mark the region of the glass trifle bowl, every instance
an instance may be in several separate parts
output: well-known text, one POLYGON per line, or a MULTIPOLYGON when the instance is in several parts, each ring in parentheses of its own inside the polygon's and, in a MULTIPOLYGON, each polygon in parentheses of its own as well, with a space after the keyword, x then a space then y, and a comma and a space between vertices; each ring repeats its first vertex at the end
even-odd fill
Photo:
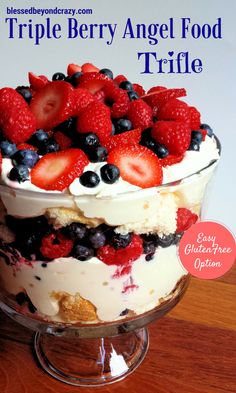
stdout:
POLYGON ((1 309, 12 318, 23 325, 36 331, 34 346, 39 362, 46 371, 54 377, 69 384, 79 386, 97 386, 117 381, 127 376, 141 363, 148 349, 148 339, 147 324, 163 316, 177 304, 187 288, 189 276, 178 258, 178 244, 184 231, 201 218, 201 212, 207 186, 217 166, 220 148, 217 137, 208 137, 199 152, 187 151, 191 158, 164 169, 165 184, 159 186, 112 195, 74 195, 67 193, 47 192, 15 188, 5 184, 0 186, 1 202, 1 239, 0 256, 1 309), (56 257, 58 249, 69 247, 73 238, 73 249, 65 257, 56 257), (51 246, 55 248, 55 258, 48 258, 45 250, 51 246), (103 246, 92 249, 87 245, 103 239, 103 246))

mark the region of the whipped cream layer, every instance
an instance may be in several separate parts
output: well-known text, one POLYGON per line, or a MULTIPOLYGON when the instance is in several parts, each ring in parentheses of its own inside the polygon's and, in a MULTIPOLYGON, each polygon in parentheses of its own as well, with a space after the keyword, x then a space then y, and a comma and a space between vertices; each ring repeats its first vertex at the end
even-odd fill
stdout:
POLYGON ((24 289, 38 311, 54 320, 60 320, 58 301, 50 295, 54 292, 65 292, 71 295, 80 294, 84 299, 88 300, 96 307, 98 318, 103 321, 112 321, 120 318, 120 314, 126 309, 132 310, 137 314, 141 314, 154 308, 169 296, 182 276, 187 274, 178 259, 176 245, 165 248, 158 248, 153 259, 147 262, 144 254, 133 263, 131 273, 123 275, 117 278, 113 277, 118 267, 114 265, 108 266, 95 257, 88 261, 82 262, 74 258, 60 258, 48 263, 46 268, 42 266, 42 261, 34 261, 31 266, 24 263, 20 263, 14 267, 7 265, 2 261, 0 273, 6 290, 10 293, 15 295, 24 289), (126 290, 128 285, 133 285, 134 289, 126 290))
MULTIPOLYGON (((173 185, 166 185, 145 189, 141 189, 126 182, 121 177, 114 185, 108 185, 101 181, 99 185, 92 190, 81 185, 77 178, 70 186, 70 192, 60 193, 56 192, 52 193, 45 191, 35 192, 26 188, 31 184, 29 180, 20 184, 9 180, 7 176, 9 169, 9 159, 3 159, 2 182, 12 188, 1 189, 1 197, 8 214, 20 217, 32 217, 44 214, 57 220, 57 226, 64 226, 75 220, 77 215, 78 220, 90 225, 91 220, 96 219, 96 225, 104 222, 112 226, 120 226, 117 230, 123 233, 131 231, 138 233, 156 232, 160 234, 174 233, 176 229, 176 215, 178 207, 186 207, 199 214, 202 200, 206 186, 217 164, 219 153, 214 138, 207 138, 200 146, 200 152, 186 151, 184 159, 180 163, 164 168, 164 181, 176 181, 193 173, 196 174, 173 185), (212 160, 217 162, 199 173, 196 173, 207 166, 212 160), (14 188, 14 183, 19 188, 14 188)), ((87 169, 94 170, 98 173, 103 163, 90 164, 87 169)))

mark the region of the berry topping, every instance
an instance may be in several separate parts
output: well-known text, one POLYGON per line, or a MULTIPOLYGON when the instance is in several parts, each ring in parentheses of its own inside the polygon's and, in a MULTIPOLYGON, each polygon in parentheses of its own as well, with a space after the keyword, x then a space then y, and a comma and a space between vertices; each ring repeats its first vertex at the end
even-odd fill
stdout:
POLYGON ((81 66, 74 64, 72 64, 72 63, 68 65, 67 70, 67 74, 69 77, 76 73, 77 72, 81 72, 82 68, 81 70, 81 66))
POLYGON ((12 158, 13 165, 17 165, 20 164, 24 165, 29 168, 33 168, 39 159, 38 153, 32 150, 20 150, 16 152, 12 158))
POLYGON ((94 255, 94 251, 93 249, 83 245, 78 244, 73 248, 72 255, 73 257, 81 261, 85 261, 91 259, 94 255))
POLYGON ((106 242, 106 237, 102 230, 98 227, 99 228, 93 228, 89 231, 89 235, 88 238, 89 242, 94 249, 97 249, 104 246, 106 242))
POLYGON ((66 188, 72 183, 74 179, 81 176, 85 167, 89 162, 84 152, 79 149, 67 149, 67 150, 54 153, 50 153, 41 158, 31 171, 31 180, 34 185, 43 189, 48 190, 55 190, 62 191, 66 188))
POLYGON ((36 130, 35 116, 31 112, 28 105, 22 96, 15 90, 11 88, 4 88, 0 90, 0 127, 4 136, 10 141, 17 144, 26 141, 32 134, 36 130))
POLYGON ((160 160, 161 165, 164 167, 176 164, 182 161, 184 157, 183 153, 182 155, 169 155, 166 157, 160 160))
POLYGON ((69 77, 66 78, 66 81, 70 83, 73 87, 77 87, 80 82, 80 79, 83 74, 82 72, 75 72, 74 74, 69 77))
POLYGON ((98 72, 101 74, 102 74, 106 75, 109 79, 113 79, 113 72, 109 69, 103 68, 105 69, 102 69, 98 72))
POLYGON ((134 185, 144 188, 152 187, 160 185, 162 182, 162 168, 159 160, 155 154, 147 148, 139 145, 129 146, 128 145, 115 148, 109 153, 107 162, 115 165, 119 168, 122 179, 134 185))
POLYGON ((141 129, 137 129, 125 132, 121 134, 114 135, 109 138, 105 141, 104 140, 103 145, 107 148, 108 152, 117 147, 129 145, 136 145, 140 142, 141 136, 141 129))
POLYGON ((99 139, 97 135, 93 133, 88 133, 86 134, 81 134, 80 138, 80 142, 82 145, 83 149, 89 151, 89 149, 96 147, 97 147, 101 144, 100 143, 99 139))
POLYGON ((87 89, 90 93, 94 94, 98 92, 102 89, 107 85, 109 84, 113 84, 113 83, 106 75, 97 73, 95 72, 90 72, 92 73, 87 73, 82 75, 80 78, 79 83, 79 87, 82 88, 87 89))
POLYGON ((119 84, 119 88, 124 89, 122 90, 132 91, 133 89, 133 87, 132 83, 126 80, 124 81, 123 81, 119 84))
POLYGON ((101 139, 106 138, 105 139, 111 135, 112 125, 109 108, 101 102, 92 102, 86 107, 79 117, 77 123, 77 128, 78 132, 83 133, 93 132, 101 139))
POLYGON ((82 72, 85 73, 90 73, 95 72, 95 73, 99 72, 99 69, 97 67, 90 63, 84 63, 81 68, 82 68, 82 72))
POLYGON ((156 116, 159 109, 164 103, 174 98, 177 98, 186 96, 186 90, 182 88, 180 89, 168 89, 164 87, 160 86, 159 86, 151 88, 146 95, 142 96, 142 97, 151 107, 153 111, 153 115, 156 116))
POLYGON ((192 213, 189 209, 183 208, 179 208, 177 211, 177 226, 176 233, 180 233, 187 230, 191 226, 197 221, 198 217, 196 214, 192 213))
POLYGON ((16 89, 16 90, 25 100, 28 104, 29 104, 32 98, 32 93, 29 87, 22 86, 18 86, 16 89))
POLYGON ((190 142, 191 138, 191 134, 190 129, 188 125, 182 122, 172 121, 159 121, 154 124, 152 131, 152 137, 158 142, 166 146, 170 153, 170 154, 179 155, 184 153, 188 149, 190 142))
POLYGON ((132 128, 132 124, 130 120, 126 119, 119 119, 116 123, 115 127, 116 131, 117 134, 121 133, 125 131, 130 131, 132 128))
POLYGON ((130 100, 130 101, 134 101, 138 99, 139 99, 139 94, 138 96, 137 92, 133 91, 128 91, 128 96, 130 100))
POLYGON ((30 139, 29 142, 33 145, 37 147, 40 147, 42 144, 43 143, 49 139, 49 137, 48 133, 41 129, 40 129, 33 133, 33 134, 30 139))
POLYGON ((191 140, 188 150, 193 151, 198 151, 200 150, 200 146, 199 142, 193 139, 194 140, 191 140))
POLYGON ((143 129, 150 127, 152 124, 152 110, 149 106, 149 105, 145 103, 142 99, 137 99, 139 100, 132 101, 130 104, 127 116, 128 118, 132 123, 134 128, 138 128, 139 126, 142 130, 143 129))
POLYGON ((189 107, 190 115, 190 124, 191 130, 198 130, 200 127, 200 118, 201 116, 199 111, 194 107, 189 107))
POLYGON ((214 136, 213 135, 213 131, 211 127, 207 124, 201 124, 200 127, 200 129, 205 130, 207 131, 207 135, 210 137, 214 136))
POLYGON ((16 165, 10 170, 9 175, 8 174, 10 180, 14 181, 18 181, 20 183, 29 180, 29 171, 27 166, 23 165, 16 165))
POLYGON ((126 247, 131 243, 132 239, 132 234, 130 233, 126 233, 128 234, 117 234, 113 235, 110 241, 110 244, 117 250, 121 248, 125 248, 126 247))
POLYGON ((99 147, 94 147, 86 152, 90 161, 95 163, 96 162, 102 162, 106 161, 108 154, 108 150, 103 146, 97 146, 99 147))
POLYGON ((22 143, 18 145, 17 146, 17 150, 31 150, 37 152, 37 148, 36 147, 31 145, 32 144, 26 143, 22 143))
POLYGON ((29 72, 28 75, 30 86, 33 90, 37 91, 39 90, 45 86, 49 83, 49 81, 47 77, 43 75, 38 76, 31 72, 29 72))
POLYGON ((61 73, 62 72, 59 72, 55 73, 52 77, 52 81, 62 81, 66 79, 66 78, 65 74, 61 73))
POLYGON ((73 246, 73 241, 65 237, 60 233, 56 234, 52 233, 43 238, 41 244, 40 251, 44 257, 48 259, 52 259, 64 257, 68 256, 72 250, 73 246))
POLYGON ((42 143, 38 149, 38 154, 40 155, 44 155, 49 153, 56 152, 60 150, 60 147, 58 143, 53 138, 49 138, 49 139, 42 143))
POLYGON ((132 239, 128 246, 124 248, 116 249, 110 245, 107 245, 98 249, 97 256, 103 262, 108 265, 122 265, 129 264, 138 259, 142 254, 143 249, 142 244, 142 239, 137 235, 132 235, 132 239))
POLYGON ((202 132, 201 131, 193 130, 191 133, 191 140, 194 140, 200 144, 202 142, 203 138, 202 132))
POLYGON ((115 84, 119 87, 119 85, 122 83, 120 82, 127 81, 127 78, 123 75, 117 75, 114 79, 115 84))
POLYGON ((182 121, 186 123, 189 123, 190 119, 190 113, 188 105, 184 102, 177 99, 173 99, 168 101, 163 105, 161 106, 158 112, 158 120, 165 120, 182 121))
POLYGON ((105 98, 105 102, 111 109, 111 114, 113 118, 119 118, 124 116, 127 114, 129 107, 129 99, 126 91, 123 90, 119 88, 112 83, 108 84, 104 87, 105 98))
POLYGON ((118 167, 112 164, 107 164, 100 168, 101 177, 104 182, 108 184, 112 184, 116 182, 119 178, 120 176, 120 172, 118 167))
POLYGON ((3 157, 8 157, 8 158, 12 156, 16 153, 17 149, 16 145, 14 143, 10 143, 9 141, 4 140, 0 142, 0 146, 1 152, 3 157))
POLYGON ((158 237, 158 246, 161 246, 162 248, 166 248, 173 244, 173 243, 175 239, 175 238, 174 234, 170 234, 168 235, 163 235, 160 237, 158 237))
POLYGON ((140 98, 142 96, 145 95, 145 91, 143 87, 140 85, 136 83, 134 85, 133 83, 133 87, 134 93, 135 91, 140 98))
POLYGON ((56 142, 59 146, 61 150, 65 150, 71 147, 72 143, 72 140, 66 135, 62 132, 60 131, 56 131, 54 134, 54 138, 56 142))
POLYGON ((67 82, 63 81, 58 81, 56 82, 51 82, 36 93, 33 98, 30 104, 31 111, 32 111, 36 118, 36 122, 37 128, 50 129, 54 127, 64 121, 70 116, 72 115, 73 109, 73 88, 67 82))
POLYGON ((76 88, 73 92, 73 105, 74 103, 73 114, 75 116, 79 116, 82 112, 90 103, 94 101, 94 97, 88 90, 80 88, 76 88))
POLYGON ((85 171, 80 177, 80 183, 84 186, 89 188, 93 188, 97 186, 100 182, 100 178, 99 177, 95 172, 91 171, 85 171))

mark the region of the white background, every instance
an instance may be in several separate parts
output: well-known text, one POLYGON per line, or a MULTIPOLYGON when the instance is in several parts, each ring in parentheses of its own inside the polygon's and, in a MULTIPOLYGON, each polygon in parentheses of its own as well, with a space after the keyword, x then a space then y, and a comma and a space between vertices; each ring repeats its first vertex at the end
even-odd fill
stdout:
MULTIPOLYGON (((234 206, 236 198, 235 188, 236 152, 236 26, 235 18, 236 12, 236 0, 206 0, 115 0, 84 1, 72 0, 65 1, 59 0, 42 0, 38 1, 20 0, 10 1, 0 0, 0 86, 14 86, 27 83, 27 72, 32 71, 38 74, 45 74, 50 77, 54 72, 59 71, 65 72, 67 64, 71 62, 80 64, 89 61, 101 68, 106 67, 112 69, 115 74, 124 73, 132 82, 139 82, 146 88, 156 85, 164 85, 170 87, 185 87, 188 92, 187 102, 198 108, 202 114, 202 121, 210 124, 222 142, 222 159, 215 177, 208 209, 207 218, 224 223, 234 232, 236 228, 236 210, 234 206), (6 11, 6 6, 20 8, 32 7, 45 8, 57 6, 63 8, 93 8, 93 15, 83 16, 76 16, 79 23, 118 23, 116 36, 112 45, 108 46, 105 39, 83 40, 79 39, 69 40, 65 37, 58 40, 42 40, 40 46, 35 46, 30 38, 9 40, 8 35, 8 29, 5 23, 6 11), (192 22, 200 24, 208 23, 212 24, 216 23, 217 18, 222 17, 222 40, 189 38, 185 40, 176 38, 171 40, 162 40, 155 46, 150 46, 146 40, 121 40, 122 30, 128 17, 135 23, 166 23, 170 17, 174 17, 176 24, 176 37, 179 32, 179 18, 190 17, 192 22), (176 54, 180 51, 189 51, 192 58, 199 57, 203 60, 204 69, 201 74, 181 75, 176 74, 170 75, 165 74, 139 75, 143 67, 141 62, 137 58, 137 52, 149 51, 157 52, 158 57, 165 57, 168 51, 174 50, 176 54)), ((52 16, 51 21, 66 26, 66 16, 52 16)), ((16 16, 21 23, 27 23, 31 16, 16 16)), ((46 17, 33 16, 33 20, 36 24, 45 21, 46 17)))

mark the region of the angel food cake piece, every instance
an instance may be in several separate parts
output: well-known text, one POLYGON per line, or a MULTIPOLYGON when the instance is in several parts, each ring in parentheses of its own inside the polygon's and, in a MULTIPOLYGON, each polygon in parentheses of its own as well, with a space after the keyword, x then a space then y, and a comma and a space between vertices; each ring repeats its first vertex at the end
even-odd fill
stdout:
POLYGON ((201 204, 205 189, 219 158, 217 143, 210 125, 201 123, 199 111, 181 100, 186 94, 185 89, 173 89, 157 86, 146 92, 141 85, 129 82, 125 76, 119 75, 114 78, 111 69, 100 69, 86 62, 82 67, 70 63, 66 75, 58 72, 50 80, 45 76, 39 76, 29 73, 29 85, 12 88, 7 87, 0 90, 0 122, 1 176, 0 273, 2 293, 17 310, 45 320, 70 323, 85 323, 108 322, 139 315, 174 299, 182 288, 187 275, 177 256, 178 243, 183 233, 200 218, 201 204))

